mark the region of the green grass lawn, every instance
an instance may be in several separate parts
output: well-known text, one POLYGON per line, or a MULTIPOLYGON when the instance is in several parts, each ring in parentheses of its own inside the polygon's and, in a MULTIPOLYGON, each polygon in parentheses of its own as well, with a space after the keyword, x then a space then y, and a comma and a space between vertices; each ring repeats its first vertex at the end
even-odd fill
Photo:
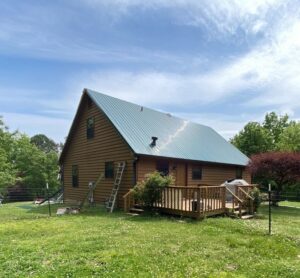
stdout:
POLYGON ((281 206, 292 207, 300 208, 300 202, 292 201, 283 201, 279 202, 280 207, 281 206))
POLYGON ((47 217, 47 206, 36 208, 28 203, 0 205, 0 277, 7 277, 160 277, 300 277, 300 209, 296 208, 279 207, 273 210, 273 223, 274 233, 271 237, 267 235, 267 207, 262 207, 259 216, 255 219, 246 221, 222 217, 210 218, 200 221, 159 216, 132 216, 119 212, 108 214, 99 208, 91 209, 78 215, 72 215, 47 217))

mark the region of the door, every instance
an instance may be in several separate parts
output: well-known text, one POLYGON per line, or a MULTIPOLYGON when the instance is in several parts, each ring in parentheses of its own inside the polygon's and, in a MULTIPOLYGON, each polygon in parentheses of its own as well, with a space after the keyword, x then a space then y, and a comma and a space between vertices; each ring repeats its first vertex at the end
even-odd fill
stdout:
POLYGON ((187 177, 186 164, 184 163, 177 163, 176 172, 176 185, 179 186, 187 186, 187 177))

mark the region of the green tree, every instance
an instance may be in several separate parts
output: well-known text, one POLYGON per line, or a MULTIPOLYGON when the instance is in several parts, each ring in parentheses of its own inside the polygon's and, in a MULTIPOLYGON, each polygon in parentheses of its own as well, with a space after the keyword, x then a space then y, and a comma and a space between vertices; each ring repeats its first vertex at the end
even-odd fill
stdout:
POLYGON ((51 139, 47 140, 43 135, 35 137, 33 141, 42 143, 37 146, 27 135, 17 132, 10 132, 8 128, 5 125, 1 117, 0 118, 0 193, 7 193, 8 189, 10 193, 17 192, 20 188, 24 194, 34 196, 40 195, 44 194, 44 190, 47 182, 49 183, 50 189, 56 190, 61 185, 57 179, 59 169, 58 164, 58 156, 57 149, 55 149, 56 144, 51 139), (42 140, 37 140, 35 139, 44 139, 42 140))
POLYGON ((281 151, 283 151, 300 152, 300 123, 297 123, 293 122, 287 127, 286 127, 280 135, 279 138, 277 145, 277 149, 281 151))
POLYGON ((14 166, 13 162, 11 158, 11 151, 13 143, 13 139, 12 135, 8 132, 8 129, 4 124, 1 117, 0 118, 0 193, 3 192, 6 187, 15 183, 16 177, 16 170, 14 166))
POLYGON ((242 131, 241 131, 230 140, 230 142, 243 152, 245 154, 250 157, 253 153, 254 154, 265 152, 272 150, 273 146, 272 142, 272 138, 269 132, 258 123, 256 122, 249 122, 243 129, 242 131))
POLYGON ((42 151, 46 153, 48 153, 52 151, 57 152, 59 147, 54 141, 43 134, 37 134, 30 138, 31 143, 35 145, 42 151))
POLYGON ((270 112, 265 115, 265 119, 262 125, 262 126, 269 134, 272 139, 273 146, 275 149, 275 146, 278 142, 280 136, 283 132, 291 123, 289 119, 288 115, 279 116, 274 112, 270 112))
POLYGON ((15 143, 14 154, 14 160, 18 171, 18 175, 23 185, 32 196, 37 195, 43 194, 45 187, 46 183, 48 182, 51 188, 56 189, 59 185, 57 178, 59 168, 57 163, 58 159, 57 153, 53 152, 46 153, 42 151, 32 143, 29 137, 23 134, 19 134, 16 139, 15 143))

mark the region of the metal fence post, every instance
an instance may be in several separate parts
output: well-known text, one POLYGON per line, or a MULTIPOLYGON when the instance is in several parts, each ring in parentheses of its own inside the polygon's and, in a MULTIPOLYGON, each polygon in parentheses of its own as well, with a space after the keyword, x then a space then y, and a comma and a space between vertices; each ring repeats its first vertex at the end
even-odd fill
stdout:
POLYGON ((47 193, 48 205, 48 209, 49 215, 51 218, 51 208, 50 204, 49 191, 49 186, 47 181, 46 185, 47 193))
POLYGON ((270 183, 268 189, 269 209, 269 235, 271 235, 271 185, 270 183))

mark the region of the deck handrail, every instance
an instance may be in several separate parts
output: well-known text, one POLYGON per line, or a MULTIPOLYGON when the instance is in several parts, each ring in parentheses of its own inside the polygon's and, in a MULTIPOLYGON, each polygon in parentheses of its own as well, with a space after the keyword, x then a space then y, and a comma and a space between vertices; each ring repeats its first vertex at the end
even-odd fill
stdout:
POLYGON ((243 203, 243 201, 237 196, 229 189, 226 187, 226 190, 235 198, 236 198, 239 203, 243 203))
POLYGON ((238 187, 238 190, 242 191, 247 197, 253 201, 254 201, 254 198, 245 191, 240 187, 238 187))
POLYGON ((134 191, 130 190, 125 194, 123 195, 124 203, 124 210, 125 212, 129 212, 132 207, 133 207, 135 202, 133 196, 133 192, 134 191))
POLYGON ((123 195, 123 198, 125 198, 129 195, 133 193, 132 192, 130 189, 126 194, 123 195))
POLYGON ((190 186, 180 186, 172 185, 170 186, 166 186, 169 188, 187 189, 198 189, 199 187, 202 188, 222 188, 226 186, 224 185, 206 185, 190 186))

